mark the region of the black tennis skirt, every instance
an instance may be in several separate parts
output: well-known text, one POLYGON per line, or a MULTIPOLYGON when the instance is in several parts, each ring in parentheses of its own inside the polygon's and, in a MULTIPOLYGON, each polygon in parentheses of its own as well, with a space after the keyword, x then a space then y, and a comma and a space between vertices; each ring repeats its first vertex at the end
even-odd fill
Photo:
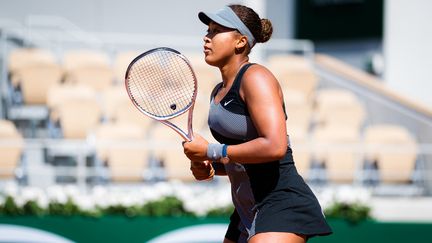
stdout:
POLYGON ((309 187, 298 173, 293 163, 288 163, 283 166, 285 183, 283 187, 277 189, 266 195, 264 199, 256 205, 255 217, 252 223, 252 227, 246 232, 240 221, 239 216, 235 210, 230 219, 231 222, 225 237, 236 242, 246 242, 245 238, 249 239, 256 234, 267 232, 284 232, 293 233, 306 236, 309 238, 316 236, 322 236, 331 234, 332 230, 326 220, 321 207, 316 197, 309 187))
POLYGON ((256 234, 266 232, 289 232, 307 236, 308 238, 320 235, 328 235, 332 233, 332 231, 326 220, 318 201, 313 193, 300 176, 299 175, 297 184, 288 188, 281 192, 276 192, 268 198, 257 208, 251 230, 249 233, 249 238, 256 234))

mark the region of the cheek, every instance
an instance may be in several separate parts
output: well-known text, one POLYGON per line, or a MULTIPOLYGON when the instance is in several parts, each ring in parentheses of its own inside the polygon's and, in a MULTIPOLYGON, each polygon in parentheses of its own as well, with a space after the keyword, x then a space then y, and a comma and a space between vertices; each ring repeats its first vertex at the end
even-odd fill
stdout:
POLYGON ((223 49, 221 50, 227 51, 234 50, 235 48, 235 40, 234 40, 228 36, 224 37, 226 38, 220 38, 216 43, 218 47, 218 49, 223 49))
POLYGON ((234 55, 233 54, 235 50, 235 46, 233 40, 230 38, 217 38, 219 39, 214 39, 212 42, 212 52, 207 56, 206 57, 206 62, 210 64, 209 62, 214 62, 222 60, 232 55, 234 55))
POLYGON ((217 64, 221 59, 223 56, 223 52, 224 52, 223 48, 219 47, 221 46, 219 45, 212 44, 210 52, 206 53, 205 58, 206 63, 213 66, 217 65, 217 64))

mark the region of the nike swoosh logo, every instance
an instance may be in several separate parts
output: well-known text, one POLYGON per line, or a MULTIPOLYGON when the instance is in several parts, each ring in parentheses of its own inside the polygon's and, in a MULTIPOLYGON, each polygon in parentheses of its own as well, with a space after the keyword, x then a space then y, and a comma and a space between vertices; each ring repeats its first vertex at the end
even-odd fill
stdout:
POLYGON ((231 100, 224 102, 224 106, 226 106, 234 100, 232 98, 231 100))

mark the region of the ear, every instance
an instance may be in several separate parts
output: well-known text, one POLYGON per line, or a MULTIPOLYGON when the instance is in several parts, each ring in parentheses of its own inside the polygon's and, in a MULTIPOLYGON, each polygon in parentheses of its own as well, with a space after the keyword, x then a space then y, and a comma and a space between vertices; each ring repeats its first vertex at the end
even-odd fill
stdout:
POLYGON ((246 47, 248 43, 248 40, 246 36, 242 35, 241 35, 239 39, 237 40, 236 49, 242 49, 246 47))

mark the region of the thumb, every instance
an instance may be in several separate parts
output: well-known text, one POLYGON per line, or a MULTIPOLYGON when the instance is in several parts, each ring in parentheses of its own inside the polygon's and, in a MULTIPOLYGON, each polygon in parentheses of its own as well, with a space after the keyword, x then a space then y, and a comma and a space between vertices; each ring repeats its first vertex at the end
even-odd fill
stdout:
POLYGON ((207 160, 203 161, 203 162, 205 166, 208 166, 212 163, 210 161, 207 160))

